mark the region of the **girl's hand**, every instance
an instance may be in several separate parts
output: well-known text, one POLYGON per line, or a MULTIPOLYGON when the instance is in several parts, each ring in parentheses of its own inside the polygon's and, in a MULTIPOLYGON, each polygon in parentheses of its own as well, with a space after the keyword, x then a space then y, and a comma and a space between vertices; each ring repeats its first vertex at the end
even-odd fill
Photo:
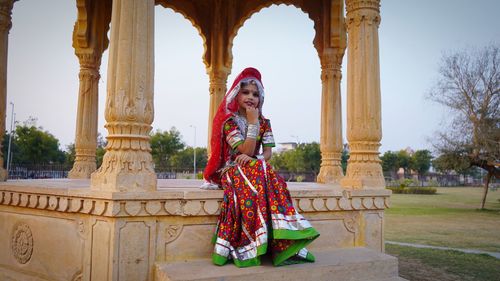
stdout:
POLYGON ((241 154, 236 157, 235 161, 238 165, 243 166, 246 164, 250 161, 251 161, 255 159, 245 154, 241 154))
POLYGON ((246 117, 250 125, 251 124, 255 124, 258 122, 259 110, 259 109, 255 107, 247 106, 246 109, 246 117))

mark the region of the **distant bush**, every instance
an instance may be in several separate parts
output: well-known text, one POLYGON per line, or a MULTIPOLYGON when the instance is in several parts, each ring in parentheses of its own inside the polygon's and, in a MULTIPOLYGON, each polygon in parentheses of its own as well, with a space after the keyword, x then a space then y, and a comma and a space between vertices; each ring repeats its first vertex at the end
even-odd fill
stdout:
POLYGON ((400 187, 403 188, 413 186, 418 186, 418 180, 406 178, 407 179, 400 180, 400 187))
POLYGON ((387 189, 391 189, 394 194, 436 194, 437 190, 436 188, 432 187, 410 187, 401 186, 397 187, 387 187, 387 189))

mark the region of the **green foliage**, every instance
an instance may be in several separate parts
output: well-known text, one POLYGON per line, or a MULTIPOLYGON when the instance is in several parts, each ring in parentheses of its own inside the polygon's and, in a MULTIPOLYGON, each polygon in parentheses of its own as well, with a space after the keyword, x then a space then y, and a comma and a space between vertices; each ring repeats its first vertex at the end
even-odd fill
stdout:
MULTIPOLYGON (((31 117, 21 125, 17 124, 12 138, 11 151, 12 163, 21 164, 29 164, 52 163, 62 164, 66 161, 65 153, 59 149, 59 140, 49 133, 36 125, 36 119, 31 117)), ((3 144, 2 151, 6 161, 9 138, 9 134, 5 134, 2 144, 3 144)))
POLYGON ((392 190, 393 193, 398 194, 436 194, 437 190, 436 188, 432 187, 407 187, 403 185, 398 186, 400 187, 385 187, 388 189, 392 190))
POLYGON ((270 161, 271 165, 277 170, 287 170, 293 173, 309 172, 318 173, 319 171, 321 160, 321 155, 319 143, 313 142, 311 143, 306 143, 298 145, 295 149, 282 152, 278 154, 274 154, 270 161))
POLYGON ((179 131, 173 126, 169 131, 165 131, 157 130, 151 137, 151 142, 152 156, 156 166, 164 167, 168 166, 170 158, 175 154, 184 149, 185 146, 183 142, 179 131))
POLYGON ((407 151, 405 150, 400 150, 397 154, 398 164, 399 168, 403 168, 405 175, 408 175, 409 173, 411 158, 411 157, 407 151))
POLYGON ((432 162, 433 167, 438 171, 444 173, 448 173, 454 171, 460 174, 466 174, 470 167, 470 162, 468 158, 463 156, 462 154, 457 151, 443 151, 441 155, 434 159, 432 162))
POLYGON ((428 172, 430 168, 431 164, 432 156, 430 151, 428 150, 416 150, 411 157, 410 165, 410 169, 417 171, 419 176, 421 176, 428 172))
POLYGON ((409 174, 411 170, 418 172, 419 176, 421 176, 428 172, 431 166, 432 156, 430 150, 417 150, 411 155, 405 150, 401 150, 397 152, 388 151, 383 154, 380 158, 382 162, 382 168, 384 172, 389 172, 394 179, 399 168, 403 168, 405 175, 409 174))
POLYGON ((411 178, 406 178, 401 180, 400 181, 400 187, 405 187, 416 186, 418 185, 418 181, 415 180, 411 178))
POLYGON ((346 174, 347 167, 347 163, 350 156, 349 152, 346 146, 345 145, 342 151, 341 160, 341 164, 344 175, 346 174))
POLYGON ((390 172, 394 174, 396 174, 398 169, 399 169, 399 162, 398 153, 397 153, 390 151, 386 151, 380 158, 382 162, 382 168, 384 172, 390 172))
POLYGON ((68 145, 67 144, 65 155, 65 164, 68 166, 73 166, 74 163, 76 158, 76 152, 75 145, 76 144, 72 143, 68 145))
MULTIPOLYGON (((180 151, 171 156, 168 162, 170 166, 181 168, 190 168, 194 166, 193 159, 194 161, 194 151, 192 147, 188 147, 180 151)), ((196 147, 196 161, 197 169, 200 169, 206 166, 207 162, 207 148, 202 148, 196 147)))

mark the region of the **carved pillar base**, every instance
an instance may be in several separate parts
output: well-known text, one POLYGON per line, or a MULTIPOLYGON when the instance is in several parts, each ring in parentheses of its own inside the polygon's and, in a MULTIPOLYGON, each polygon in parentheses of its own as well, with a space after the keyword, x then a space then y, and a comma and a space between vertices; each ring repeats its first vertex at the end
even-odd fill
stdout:
POLYGON ((344 177, 343 172, 341 165, 341 153, 322 153, 322 161, 320 171, 317 177, 317 182, 322 183, 339 183, 342 178, 344 177))
POLYGON ((341 181, 341 186, 351 188, 385 188, 385 182, 381 166, 381 161, 378 156, 378 149, 381 143, 373 142, 362 142, 358 143, 350 143, 351 152, 347 167, 346 176, 341 181))
POLYGON ((90 178, 91 174, 96 170, 95 149, 86 150, 82 149, 76 149, 76 157, 75 162, 72 169, 68 174, 68 178, 75 179, 86 179, 90 178))
POLYGON ((110 122, 105 125, 110 134, 107 137, 108 143, 101 167, 91 175, 91 188, 96 190, 119 191, 155 191, 157 182, 151 153, 149 132, 153 128, 147 124, 115 122, 110 122))
POLYGON ((127 191, 131 192, 144 191, 155 191, 157 182, 153 166, 153 161, 150 153, 146 153, 141 151, 118 151, 108 150, 104 156, 103 163, 99 169, 91 175, 91 189, 95 190, 114 191, 120 192, 127 191))

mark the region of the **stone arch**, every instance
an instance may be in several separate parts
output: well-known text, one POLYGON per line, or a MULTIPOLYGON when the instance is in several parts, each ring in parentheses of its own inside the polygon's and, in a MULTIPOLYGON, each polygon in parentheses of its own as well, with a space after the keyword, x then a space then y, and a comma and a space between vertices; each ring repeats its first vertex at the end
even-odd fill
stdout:
MULTIPOLYGON (((306 7, 307 3, 305 5, 303 1, 289 0, 285 0, 273 1, 265 0, 263 1, 256 2, 251 2, 252 6, 244 7, 242 12, 237 19, 229 35, 229 49, 232 49, 234 40, 238 34, 239 31, 244 24, 249 19, 255 14, 266 8, 276 5, 276 6, 281 5, 292 6, 298 9, 307 15, 309 19, 313 21, 313 25, 315 32, 315 36, 313 41, 313 45, 320 54, 321 46, 321 16, 318 14, 314 13, 314 6, 306 7)), ((311 2, 316 2, 312 5, 318 5, 317 1, 308 1, 311 2)))

